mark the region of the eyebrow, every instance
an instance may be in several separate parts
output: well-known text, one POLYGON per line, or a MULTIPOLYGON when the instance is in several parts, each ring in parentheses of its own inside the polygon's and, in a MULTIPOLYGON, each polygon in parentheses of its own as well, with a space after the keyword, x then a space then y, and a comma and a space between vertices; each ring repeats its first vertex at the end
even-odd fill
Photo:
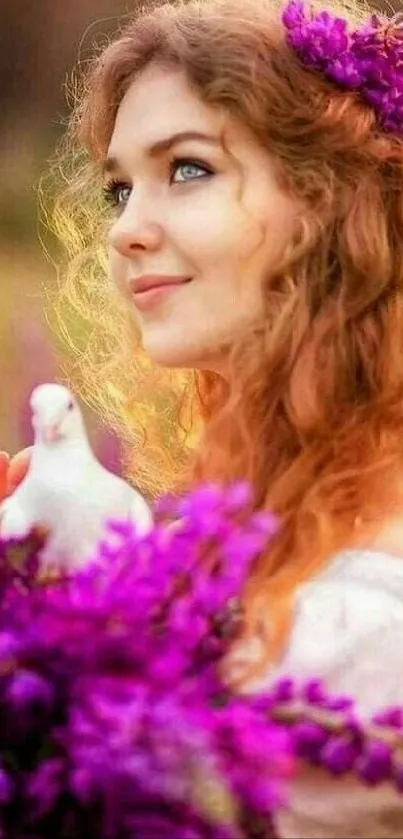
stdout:
MULTIPOLYGON (((201 132, 193 131, 183 131, 175 134, 163 139, 157 141, 147 148, 147 154, 151 157, 157 157, 171 149, 175 145, 181 142, 192 140, 196 140, 207 143, 211 145, 215 145, 219 143, 219 138, 201 132)), ((106 158, 102 167, 104 174, 115 172, 120 169, 119 160, 115 157, 111 156, 106 158)))

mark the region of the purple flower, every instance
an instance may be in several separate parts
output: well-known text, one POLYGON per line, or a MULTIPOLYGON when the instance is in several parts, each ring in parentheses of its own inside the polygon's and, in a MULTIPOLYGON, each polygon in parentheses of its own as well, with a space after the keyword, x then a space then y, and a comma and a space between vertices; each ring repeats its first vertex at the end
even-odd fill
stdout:
POLYGON ((353 57, 345 53, 337 57, 334 61, 332 67, 332 76, 334 80, 343 87, 354 90, 359 87, 362 82, 362 70, 353 57))
POLYGON ((5 703, 17 714, 22 710, 33 708, 31 707, 50 709, 54 700, 54 692, 51 685, 41 676, 33 672, 20 670, 10 677, 10 679, 3 693, 5 703))
POLYGON ((378 713, 374 715, 373 722, 378 725, 383 726, 390 727, 396 729, 403 729, 403 708, 399 706, 393 706, 390 708, 385 710, 378 713))
POLYGON ((138 539, 133 528, 122 522, 112 522, 108 536, 91 566, 70 576, 41 585, 37 557, 40 544, 32 536, 21 543, 0 541, 0 713, 4 723, 0 738, 0 757, 4 757, 3 778, 4 804, 13 795, 20 805, 8 815, 11 835, 73 835, 79 839, 142 839, 152 829, 162 836, 226 839, 243 836, 236 814, 246 812, 253 819, 267 819, 283 798, 283 783, 289 777, 292 754, 289 734, 269 719, 266 706, 232 695, 221 681, 219 664, 228 647, 241 630, 243 619, 240 596, 252 562, 278 527, 272 516, 253 512, 252 494, 243 483, 226 490, 211 485, 160 506, 157 525, 145 539, 138 539))
POLYGON ((130 839, 143 839, 147 837, 154 839, 202 839, 234 839, 233 832, 224 826, 214 826, 202 820, 190 807, 178 808, 167 802, 157 800, 148 802, 140 798, 141 803, 134 815, 130 819, 127 826, 127 834, 130 839))
POLYGON ((329 736, 326 730, 315 722, 303 720, 294 726, 293 731, 293 743, 298 757, 303 758, 315 764, 320 762, 320 757, 323 746, 327 741, 329 736))
POLYGON ((382 742, 368 742, 365 746, 364 750, 356 762, 355 767, 358 775, 369 785, 374 785, 386 780, 390 777, 392 769, 391 751, 390 746, 382 742))
POLYGON ((400 101, 403 94, 403 30, 399 15, 389 20, 372 15, 369 21, 354 31, 349 31, 346 21, 325 11, 315 12, 312 6, 298 0, 290 0, 283 11, 282 20, 286 30, 288 43, 308 69, 321 72, 327 79, 348 90, 356 91, 375 112, 381 125, 385 130, 403 133, 403 108, 400 101))
POLYGON ((46 815, 54 809, 65 789, 65 779, 67 768, 63 760, 59 758, 51 758, 40 763, 37 769, 30 774, 27 778, 25 788, 26 797, 29 808, 29 814, 31 819, 35 820, 46 815))
POLYGON ((350 737, 342 735, 331 737, 325 745, 321 753, 321 764, 333 774, 338 775, 344 774, 352 769, 359 753, 358 745, 350 737))
POLYGON ((302 696, 305 701, 312 705, 321 705, 326 704, 327 694, 322 680, 318 679, 311 679, 303 687, 302 696))
POLYGON ((284 677, 277 680, 271 692, 272 697, 275 702, 280 704, 289 702, 296 697, 296 690, 293 678, 288 677, 284 677))
MULTIPOLYGON (((141 541, 126 522, 114 522, 92 565, 74 575, 45 584, 39 579, 37 555, 41 545, 32 535, 21 543, 0 541, 0 713, 3 723, 0 733, 0 818, 5 815, 4 839, 20 836, 73 836, 77 839, 144 839, 150 832, 187 839, 243 839, 246 823, 264 834, 272 813, 285 801, 295 756, 323 767, 335 775, 352 771, 365 783, 376 784, 388 780, 403 790, 402 770, 391 750, 367 734, 350 697, 331 696, 317 674, 299 685, 291 674, 276 681, 268 691, 248 696, 234 694, 220 676, 222 659, 243 630, 242 593, 252 562, 279 525, 272 517, 253 512, 252 495, 241 484, 228 490, 209 485, 182 499, 171 498, 159 506, 157 526, 141 541)), ((380 711, 370 725, 402 732, 401 708, 380 711)))
POLYGON ((10 804, 13 798, 14 790, 14 785, 9 775, 1 765, 0 768, 0 808, 6 805, 10 804))
POLYGON ((343 696, 327 696, 325 701, 324 701, 323 705, 327 710, 337 712, 344 711, 348 711, 352 708, 353 704, 353 700, 351 697, 343 696))

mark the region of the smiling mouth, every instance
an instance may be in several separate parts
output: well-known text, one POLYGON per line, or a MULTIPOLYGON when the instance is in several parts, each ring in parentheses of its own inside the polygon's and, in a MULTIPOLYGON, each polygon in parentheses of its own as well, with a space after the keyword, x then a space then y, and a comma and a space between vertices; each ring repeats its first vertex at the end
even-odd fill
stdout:
POLYGON ((184 284, 190 281, 190 278, 184 276, 174 275, 151 274, 149 275, 143 275, 129 281, 129 287, 133 294, 139 294, 149 290, 163 286, 180 285, 184 284))
POLYGON ((141 282, 131 284, 133 297, 135 305, 140 311, 144 311, 156 305, 167 297, 179 290, 183 286, 189 284, 193 278, 185 278, 171 281, 166 279, 160 281, 160 283, 157 278, 153 280, 141 282))

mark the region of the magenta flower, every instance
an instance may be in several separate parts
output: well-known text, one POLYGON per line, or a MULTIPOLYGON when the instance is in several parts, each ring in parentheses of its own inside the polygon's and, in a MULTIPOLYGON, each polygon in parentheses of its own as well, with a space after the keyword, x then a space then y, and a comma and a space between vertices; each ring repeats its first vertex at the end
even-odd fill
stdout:
POLYGON ((4 839, 45 839, 49 836, 73 839, 241 839, 270 837, 272 813, 286 800, 288 780, 296 757, 338 776, 351 771, 365 785, 388 783, 403 793, 403 769, 400 752, 403 723, 403 708, 380 709, 371 722, 360 720, 351 697, 331 695, 316 674, 300 684, 292 675, 279 679, 268 692, 246 696, 233 693, 221 678, 221 660, 242 630, 241 592, 253 561, 279 526, 273 517, 253 512, 252 498, 245 484, 225 490, 207 485, 183 498, 160 501, 155 529, 141 540, 127 522, 111 522, 109 539, 101 544, 91 566, 69 578, 41 582, 38 554, 42 543, 38 533, 21 542, 0 542, 0 831, 4 839))
POLYGON ((281 802, 292 762, 288 731, 268 719, 267 710, 229 692, 221 680, 218 665, 228 646, 238 635, 242 618, 239 597, 251 563, 278 525, 272 517, 253 513, 249 488, 241 484, 226 491, 208 485, 181 499, 161 501, 156 528, 142 540, 126 522, 112 522, 108 541, 102 542, 91 566, 69 578, 41 584, 38 565, 39 540, 34 534, 22 543, 0 542, 0 713, 4 722, 0 735, 0 821, 5 839, 29 835, 41 839, 49 835, 82 839, 142 839, 155 829, 157 837, 174 836, 178 839, 237 839, 244 834, 244 824, 267 824, 271 813, 281 802), (171 529, 170 521, 180 517, 180 528, 171 529))
POLYGON ((403 32, 401 16, 397 15, 389 21, 373 14, 368 22, 354 31, 350 32, 346 21, 325 11, 316 12, 302 0, 291 0, 284 9, 282 19, 287 32, 287 41, 307 68, 319 72, 343 88, 356 91, 367 104, 374 109, 380 124, 385 130, 399 133, 403 133, 403 32))

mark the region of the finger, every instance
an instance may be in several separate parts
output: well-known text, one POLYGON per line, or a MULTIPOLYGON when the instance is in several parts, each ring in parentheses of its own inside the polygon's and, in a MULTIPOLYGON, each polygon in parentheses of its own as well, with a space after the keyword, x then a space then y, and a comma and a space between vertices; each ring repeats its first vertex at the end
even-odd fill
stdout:
POLYGON ((11 458, 7 476, 7 492, 8 494, 14 491, 15 489, 21 482, 25 476, 29 466, 32 454, 32 447, 27 447, 19 452, 11 458))
POLYGON ((0 451, 0 500, 4 498, 7 494, 7 475, 9 466, 10 458, 7 452, 3 451, 0 451))

